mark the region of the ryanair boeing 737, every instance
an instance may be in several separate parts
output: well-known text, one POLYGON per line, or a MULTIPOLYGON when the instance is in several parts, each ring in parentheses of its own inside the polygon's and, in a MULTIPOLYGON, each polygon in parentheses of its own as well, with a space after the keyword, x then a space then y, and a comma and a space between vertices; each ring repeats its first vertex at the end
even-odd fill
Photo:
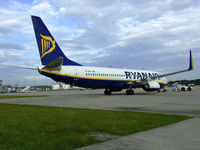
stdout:
POLYGON ((124 69, 104 68, 100 67, 91 67, 85 66, 69 59, 64 54, 51 34, 43 22, 40 17, 32 16, 32 20, 36 38, 40 56, 42 66, 38 68, 39 73, 48 77, 49 77, 58 82, 63 82, 67 84, 74 85, 80 87, 96 89, 105 89, 104 94, 106 95, 110 95, 114 92, 120 91, 127 88, 126 93, 128 95, 135 94, 133 89, 138 88, 142 88, 146 91, 159 91, 164 88, 167 83, 166 75, 167 76, 176 74, 193 70, 192 52, 190 50, 189 64, 189 68, 185 70, 164 74, 153 71, 138 70, 124 69))

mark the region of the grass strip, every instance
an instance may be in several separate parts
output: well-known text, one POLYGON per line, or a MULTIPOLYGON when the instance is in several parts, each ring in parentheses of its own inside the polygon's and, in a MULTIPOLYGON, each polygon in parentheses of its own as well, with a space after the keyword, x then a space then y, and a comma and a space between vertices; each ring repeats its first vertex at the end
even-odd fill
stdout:
POLYGON ((62 108, 60 107, 32 106, 25 105, 5 104, 0 104, 0 149, 5 150, 9 149, 16 150, 68 150, 88 145, 102 141, 96 139, 87 135, 87 133, 96 132, 101 132, 114 134, 121 135, 126 135, 162 126, 178 122, 187 119, 192 118, 187 116, 160 114, 138 112, 122 111, 95 110, 89 109, 62 108))
POLYGON ((34 97, 44 97, 47 95, 0 95, 0 99, 4 99, 13 98, 21 98, 34 97))

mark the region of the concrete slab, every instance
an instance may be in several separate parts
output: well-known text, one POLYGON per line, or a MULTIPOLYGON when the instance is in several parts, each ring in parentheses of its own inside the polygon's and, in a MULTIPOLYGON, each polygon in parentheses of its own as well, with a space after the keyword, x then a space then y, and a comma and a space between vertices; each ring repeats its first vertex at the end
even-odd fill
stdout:
POLYGON ((54 106, 69 107, 80 108, 103 109, 121 110, 138 111, 146 111, 155 112, 168 113, 183 114, 196 116, 200 116, 200 88, 195 87, 194 91, 190 92, 172 92, 172 91, 165 93, 159 93, 155 92, 151 93, 144 92, 143 90, 138 89, 135 91, 136 95, 125 95, 124 91, 119 93, 114 93, 113 95, 107 96, 103 95, 103 90, 87 90, 81 91, 77 90, 73 91, 61 91, 47 92, 25 93, 18 93, 18 95, 48 95, 48 97, 23 98, 11 99, 0 99, 0 103, 11 103, 20 104, 37 105, 54 106))
POLYGON ((150 130, 131 135, 119 138, 115 140, 108 141, 103 143, 80 148, 77 150, 124 150, 122 149, 131 150, 199 150, 200 148, 200 119, 198 118, 194 118, 196 119, 191 119, 186 121, 180 122, 176 124, 171 125, 150 130))

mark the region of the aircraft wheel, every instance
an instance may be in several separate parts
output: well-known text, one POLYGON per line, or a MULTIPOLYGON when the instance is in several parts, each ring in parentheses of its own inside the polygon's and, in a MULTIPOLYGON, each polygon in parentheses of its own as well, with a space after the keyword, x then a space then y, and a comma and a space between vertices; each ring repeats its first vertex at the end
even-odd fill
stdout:
POLYGON ((134 90, 126 90, 126 95, 133 95, 134 94, 134 90))
POLYGON ((160 92, 160 89, 158 89, 157 92, 160 92))
POLYGON ((111 95, 112 93, 112 91, 110 90, 108 90, 108 95, 111 95))
POLYGON ((105 96, 106 95, 111 95, 112 93, 112 91, 107 89, 104 91, 105 96))
POLYGON ((183 87, 182 86, 181 91, 185 91, 187 90, 183 87))
POLYGON ((130 90, 130 95, 133 95, 134 94, 134 90, 130 90))
POLYGON ((190 87, 188 87, 188 91, 192 91, 192 88, 190 87))
POLYGON ((167 92, 166 88, 165 90, 164 88, 163 92, 167 92))
POLYGON ((104 92, 105 95, 108 95, 108 91, 107 88, 104 92))

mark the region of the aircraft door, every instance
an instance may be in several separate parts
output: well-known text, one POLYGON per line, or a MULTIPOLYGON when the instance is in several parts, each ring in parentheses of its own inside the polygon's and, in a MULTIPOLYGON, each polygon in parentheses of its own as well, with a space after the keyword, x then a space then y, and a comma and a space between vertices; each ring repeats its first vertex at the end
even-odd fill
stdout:
POLYGON ((79 80, 79 76, 80 74, 78 69, 75 69, 74 72, 74 81, 78 81, 79 80))

